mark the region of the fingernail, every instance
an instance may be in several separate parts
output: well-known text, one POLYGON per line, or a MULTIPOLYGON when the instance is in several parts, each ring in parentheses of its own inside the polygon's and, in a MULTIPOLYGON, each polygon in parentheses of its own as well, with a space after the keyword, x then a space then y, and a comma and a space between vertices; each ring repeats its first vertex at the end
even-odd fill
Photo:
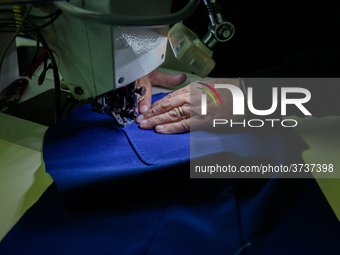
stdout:
POLYGON ((142 113, 148 110, 148 109, 147 105, 142 105, 144 106, 141 106, 140 112, 142 113))
POLYGON ((163 125, 160 125, 156 126, 155 130, 157 131, 161 131, 162 130, 164 126, 163 125))
POLYGON ((144 118, 143 114, 139 116, 138 116, 136 120, 137 123, 140 123, 144 118))
POLYGON ((141 126, 146 125, 148 121, 147 120, 143 120, 140 124, 141 126))
POLYGON ((185 82, 186 78, 186 75, 182 74, 176 74, 174 77, 174 79, 177 84, 181 84, 185 82))

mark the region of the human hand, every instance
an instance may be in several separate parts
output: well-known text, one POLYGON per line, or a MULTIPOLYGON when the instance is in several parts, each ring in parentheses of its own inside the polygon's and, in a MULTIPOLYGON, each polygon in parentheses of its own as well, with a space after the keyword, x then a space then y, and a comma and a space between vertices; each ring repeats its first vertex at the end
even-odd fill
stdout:
MULTIPOLYGON (((188 132, 191 130, 203 129, 212 127, 212 120, 220 118, 223 114, 223 118, 237 120, 245 117, 241 115, 233 116, 233 101, 231 92, 226 89, 216 89, 224 105, 217 104, 216 106, 212 100, 207 100, 207 109, 215 109, 202 117, 201 112, 201 94, 206 93, 201 90, 196 88, 198 87, 202 88, 206 87, 198 82, 194 82, 187 86, 169 94, 160 100, 156 102, 145 112, 136 119, 142 129, 154 129, 155 127, 156 132, 164 134, 172 134, 188 132)), ((213 79, 208 81, 204 81, 204 83, 214 87, 214 84, 231 84, 240 88, 239 79, 213 79)))
POLYGON ((175 87, 180 85, 185 82, 187 76, 183 73, 175 74, 172 75, 163 73, 157 70, 155 70, 143 77, 138 80, 137 81, 137 82, 141 88, 143 85, 146 89, 146 93, 144 96, 144 100, 139 103, 139 112, 142 113, 146 112, 150 107, 151 106, 152 92, 152 86, 159 85, 167 87, 175 87))

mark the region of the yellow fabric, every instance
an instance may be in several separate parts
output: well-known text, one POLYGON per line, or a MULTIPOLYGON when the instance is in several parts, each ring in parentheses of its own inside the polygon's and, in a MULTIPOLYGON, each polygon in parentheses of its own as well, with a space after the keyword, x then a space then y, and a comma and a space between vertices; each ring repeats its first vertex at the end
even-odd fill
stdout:
MULTIPOLYGON (((336 116, 328 116, 330 117, 318 118, 314 118, 310 117, 306 118, 295 118, 299 123, 296 129, 299 134, 308 145, 310 149, 303 152, 303 158, 306 163, 311 164, 333 164, 335 172, 339 173, 340 169, 340 117, 336 116)), ((314 173, 314 175, 320 187, 333 210, 340 222, 340 178, 335 178, 325 179, 314 173)))
POLYGON ((28 209, 33 205, 52 182, 52 178, 45 172, 45 167, 40 152, 0 139, 0 199, 1 203, 0 216, 0 241, 4 237, 7 232, 11 229, 24 213, 28 209))

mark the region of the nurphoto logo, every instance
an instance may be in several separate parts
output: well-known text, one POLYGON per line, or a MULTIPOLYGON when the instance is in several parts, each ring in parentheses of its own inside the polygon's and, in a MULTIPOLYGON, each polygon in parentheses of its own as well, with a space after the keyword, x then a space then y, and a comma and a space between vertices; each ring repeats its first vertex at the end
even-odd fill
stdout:
MULTIPOLYGON (((201 93, 201 115, 207 115, 207 94, 209 95, 216 105, 217 105, 216 101, 212 93, 208 89, 209 89, 215 94, 219 101, 221 106, 223 105, 221 98, 215 89, 227 89, 231 92, 233 101, 233 115, 245 115, 245 98, 244 94, 240 88, 234 85, 228 84, 215 84, 214 87, 198 81, 198 83, 206 87, 207 89, 198 87, 197 88, 202 90, 207 93, 201 93)), ((310 91, 304 88, 296 87, 282 87, 280 100, 281 106, 281 116, 286 116, 287 112, 286 109, 289 104, 295 105, 306 117, 312 115, 303 104, 307 103, 311 99, 311 95, 310 91), (295 93, 303 94, 305 97, 296 99, 286 97, 290 93, 295 93)), ((280 122, 283 127, 294 127, 298 124, 296 120, 292 119, 250 119, 236 122, 231 119, 224 119, 213 119, 213 127, 220 125, 224 125, 228 124, 232 127, 238 125, 253 127, 261 127, 265 125, 265 123, 271 123, 271 127, 274 127, 276 122, 280 122), (293 122, 293 125, 288 125, 287 122, 293 122)), ((257 116, 266 116, 272 114, 277 110, 278 104, 278 87, 272 87, 272 106, 268 109, 255 109, 253 102, 253 87, 247 87, 247 106, 250 113, 257 116)))

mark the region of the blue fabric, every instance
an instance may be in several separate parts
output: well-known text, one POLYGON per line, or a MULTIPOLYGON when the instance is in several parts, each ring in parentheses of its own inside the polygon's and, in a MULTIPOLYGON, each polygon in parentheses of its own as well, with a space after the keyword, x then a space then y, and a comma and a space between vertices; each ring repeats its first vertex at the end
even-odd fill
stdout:
MULTIPOLYGON (((149 197, 137 196, 129 201, 111 203, 107 200, 107 208, 92 208, 92 210, 70 211, 65 208, 56 186, 52 184, 35 205, 27 211, 21 219, 0 243, 0 254, 12 255, 79 254, 146 254, 150 255, 169 254, 213 254, 234 255, 242 246, 247 246, 240 254, 253 255, 320 254, 337 255, 340 247, 339 243, 340 237, 339 223, 319 189, 314 179, 286 180, 282 179, 260 180, 185 180, 171 186, 160 187, 149 197)), ((168 181, 173 183, 177 180, 173 178, 168 181)))
MULTIPOLYGON (((47 171, 51 174, 55 182, 0 243, 0 254, 209 254, 237 254, 241 248, 241 254, 338 254, 340 233, 339 223, 314 180, 254 179, 189 179, 189 146, 190 134, 173 135, 169 136, 139 129, 137 124, 123 130, 115 127, 110 117, 93 113, 87 105, 74 110, 64 125, 50 128, 46 134, 43 153, 47 171)), ((207 152, 217 155, 224 151, 226 159, 236 164, 247 162, 274 162, 278 163, 301 162, 301 151, 306 147, 292 132, 283 130, 262 130, 255 133, 246 132, 220 135, 203 133, 201 142, 206 145, 207 152)), ((199 151, 194 157, 199 158, 205 151, 199 151)))
MULTIPOLYGON (((184 168, 190 164, 190 160, 204 156, 223 152, 229 163, 240 164, 243 160, 252 163, 262 162, 272 163, 275 159, 254 133, 249 132, 222 134, 217 134, 200 131, 194 133, 195 148, 203 149, 190 152, 190 138, 193 134, 188 133, 173 135, 161 135, 152 130, 144 130, 139 128, 138 124, 134 123, 123 129, 114 125, 112 117, 92 112, 89 104, 73 110, 64 124, 49 128, 44 139, 43 155, 47 171, 52 177, 67 203, 71 205, 84 202, 89 203, 89 198, 94 198, 94 203, 98 201, 96 197, 121 192, 122 187, 125 190, 142 181, 149 185, 149 180, 158 179, 158 181, 165 180, 169 175, 178 174, 179 169, 184 168)), ((154 101, 162 98, 165 94, 158 94, 153 97, 154 101)))

